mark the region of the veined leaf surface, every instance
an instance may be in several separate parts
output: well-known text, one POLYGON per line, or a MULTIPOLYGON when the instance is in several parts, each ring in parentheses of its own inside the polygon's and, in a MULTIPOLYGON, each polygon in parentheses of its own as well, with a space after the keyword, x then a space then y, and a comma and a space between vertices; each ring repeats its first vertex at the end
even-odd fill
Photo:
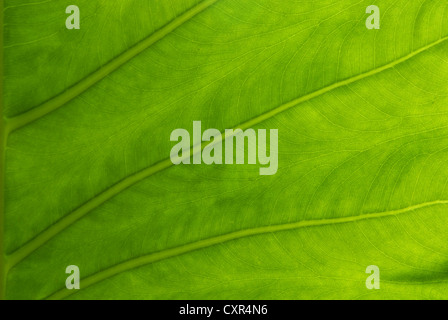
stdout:
POLYGON ((73 1, 4 0, 3 16, 3 82, 2 211, 2 297, 9 299, 331 299, 447 299, 448 295, 448 6, 447 0, 377 1, 315 0, 77 0, 81 13, 81 30, 65 29, 66 9, 73 1), (193 121, 202 120, 203 129, 248 127, 279 130, 279 170, 274 176, 259 176, 259 165, 172 165, 169 156, 171 148, 170 133, 177 128, 191 129, 193 121), (366 29, 366 7, 373 3, 381 9, 381 30, 366 29), (367 290, 365 269, 372 264, 381 269, 381 290, 367 290), (70 265, 80 266, 81 290, 65 289, 66 269, 70 265))

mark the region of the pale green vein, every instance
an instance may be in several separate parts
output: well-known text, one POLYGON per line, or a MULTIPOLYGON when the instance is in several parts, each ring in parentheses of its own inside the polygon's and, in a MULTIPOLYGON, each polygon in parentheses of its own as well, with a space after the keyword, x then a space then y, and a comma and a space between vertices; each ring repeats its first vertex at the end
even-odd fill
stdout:
MULTIPOLYGON (((328 219, 303 221, 292 223, 252 228, 246 229, 231 233, 202 240, 174 248, 139 257, 122 263, 92 275, 82 280, 81 285, 83 289, 121 273, 156 262, 181 255, 191 252, 227 242, 247 237, 271 233, 286 231, 308 227, 332 225, 355 222, 370 219, 374 219, 398 215, 420 209, 437 205, 448 205, 448 200, 439 200, 423 203, 397 210, 338 218, 328 219)), ((74 293, 72 290, 63 289, 47 297, 52 300, 63 299, 74 293)))
MULTIPOLYGON (((6 257, 4 249, 4 245, 5 211, 5 201, 4 188, 5 178, 4 174, 5 170, 5 161, 6 139, 6 133, 4 121, 0 117, 0 300, 4 299, 6 291, 6 278, 7 274, 6 257)), ((0 79, 0 96, 2 96, 2 82, 0 79)), ((2 104, 0 101, 0 115, 1 115, 2 104)), ((0 3, 0 11, 2 5, 0 3)), ((0 45, 1 47, 1 40, 0 45)), ((1 55, 0 60, 1 62, 1 55)))
MULTIPOLYGON (((99 194, 57 222, 20 248, 11 254, 8 258, 9 264, 11 268, 16 265, 48 241, 91 211, 129 187, 148 177, 153 175, 173 165, 170 159, 168 158, 122 180, 103 192, 99 194)), ((383 66, 342 81, 336 83, 304 96, 291 101, 239 125, 233 129, 240 128, 245 129, 253 127, 260 123, 273 117, 278 114, 309 100, 322 95, 340 87, 350 84, 392 68, 431 48, 448 40, 448 36, 419 49, 404 57, 383 66)), ((199 149, 193 150, 192 154, 198 152, 208 144, 204 142, 199 149)), ((228 138, 223 134, 222 139, 228 138)))
MULTIPOLYGON (((6 289, 6 277, 7 275, 6 258, 4 250, 4 224, 5 208, 4 203, 5 160, 6 144, 7 134, 6 125, 3 116, 3 75, 4 77, 3 65, 4 61, 3 56, 3 50, 0 50, 0 300, 5 299, 6 289)), ((3 48, 4 16, 4 1, 0 1, 0 48, 3 48)))
POLYGON ((105 65, 64 92, 41 105, 13 118, 8 120, 8 128, 10 132, 18 129, 34 121, 59 108, 78 96, 119 68, 126 63, 147 49, 152 45, 163 38, 182 25, 218 1, 219 0, 205 0, 178 17, 165 26, 112 60, 105 65))
MULTIPOLYGON (((5 197, 4 190, 5 178, 4 174, 5 170, 5 161, 6 139, 6 134, 4 122, 0 119, 0 182, 0 300, 3 300, 5 296, 7 268, 6 264, 6 255, 4 249, 4 245, 5 211, 5 197)), ((1 107, 0 105, 0 115, 1 113, 1 107)), ((0 90, 0 97, 1 95, 1 89, 0 90)), ((1 80, 0 85, 1 87, 1 80)))

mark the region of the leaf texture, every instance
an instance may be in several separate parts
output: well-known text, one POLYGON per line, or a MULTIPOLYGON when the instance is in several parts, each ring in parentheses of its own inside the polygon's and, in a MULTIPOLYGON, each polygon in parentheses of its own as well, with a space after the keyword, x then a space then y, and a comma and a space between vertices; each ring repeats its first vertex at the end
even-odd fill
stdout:
POLYGON ((381 30, 368 30, 365 26, 367 1, 305 0, 169 0, 79 0, 81 30, 67 30, 64 25, 68 1, 4 0, 3 156, 4 168, 3 297, 10 299, 448 299, 448 84, 448 4, 445 0, 373 1, 381 10, 381 30), (255 165, 172 165, 170 133, 179 127, 189 130, 198 119, 205 128, 279 129, 279 171, 273 176, 260 176, 255 165), (81 270, 81 290, 65 290, 65 267, 76 264, 81 270), (366 290, 366 269, 371 264, 381 269, 381 290, 366 290))

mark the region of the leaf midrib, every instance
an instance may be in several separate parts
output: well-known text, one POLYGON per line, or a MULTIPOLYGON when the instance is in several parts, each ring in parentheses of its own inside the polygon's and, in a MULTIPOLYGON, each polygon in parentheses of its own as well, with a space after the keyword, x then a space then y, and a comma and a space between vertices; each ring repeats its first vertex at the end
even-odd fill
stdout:
POLYGON ((6 278, 7 274, 6 269, 6 257, 4 249, 4 235, 5 203, 5 195, 4 191, 5 175, 5 155, 7 135, 6 124, 3 115, 4 101, 3 97, 4 71, 3 65, 4 61, 4 54, 3 49, 4 39, 3 35, 4 29, 4 1, 0 1, 0 300, 4 299, 6 291, 6 278))
MULTIPOLYGON (((11 254, 7 256, 7 270, 12 268, 55 236, 69 227, 74 223, 99 206, 128 188, 144 179, 173 166, 170 158, 167 158, 123 179, 88 201, 64 217, 11 254)), ((350 78, 340 81, 279 106, 254 118, 232 128, 244 130, 255 126, 273 117, 300 104, 325 94, 340 87, 345 86, 392 68, 397 65, 405 62, 419 54, 428 50, 448 40, 448 35, 401 58, 382 66, 350 78)), ((201 149, 192 150, 190 156, 204 148, 210 142, 202 143, 201 149)), ((222 139, 226 139, 225 133, 222 133, 222 139)))
MULTIPOLYGON (((82 283, 83 290, 88 287, 124 272, 153 263, 217 245, 231 241, 258 235, 294 230, 309 227, 324 226, 349 223, 372 219, 384 218, 418 210, 421 209, 438 205, 448 205, 448 200, 437 200, 435 201, 422 203, 401 209, 374 213, 364 214, 339 218, 312 220, 308 220, 297 222, 252 228, 249 228, 234 232, 205 239, 184 245, 143 256, 126 261, 104 270, 98 272, 84 279, 82 283)), ((75 293, 64 288, 49 296, 45 299, 54 300, 63 299, 75 293)))

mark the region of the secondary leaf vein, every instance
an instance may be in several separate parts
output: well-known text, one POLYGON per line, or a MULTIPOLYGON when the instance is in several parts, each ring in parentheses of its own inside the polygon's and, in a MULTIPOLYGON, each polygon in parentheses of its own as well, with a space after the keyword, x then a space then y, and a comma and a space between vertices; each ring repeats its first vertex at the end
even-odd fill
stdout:
MULTIPOLYGON (((168 168, 173 165, 170 159, 167 158, 143 170, 124 178, 120 181, 106 190, 91 199, 72 212, 67 215, 17 250, 8 256, 9 265, 12 268, 59 233, 63 231, 74 223, 99 206, 128 188, 144 179, 168 168)), ((340 81, 279 106, 269 111, 243 123, 235 127, 244 130, 255 126, 262 122, 272 118, 279 114, 300 104, 325 94, 331 91, 385 71, 405 62, 419 54, 447 41, 448 37, 444 37, 403 57, 378 68, 369 71, 347 79, 340 81)), ((222 139, 227 139, 223 132, 222 139)), ((203 143, 202 148, 203 148, 209 143, 203 143)), ((190 157, 194 154, 190 151, 190 157)), ((196 149, 197 152, 201 151, 196 149)))
MULTIPOLYGON (((448 200, 438 200, 419 204, 405 208, 396 210, 338 218, 315 220, 307 220, 298 222, 245 229, 238 231, 198 241, 192 243, 169 249, 132 259, 96 273, 84 279, 82 283, 84 289, 121 273, 156 262, 185 254, 191 252, 227 242, 247 237, 265 234, 293 230, 308 227, 324 226, 356 222, 364 220, 381 218, 393 216, 437 205, 448 205, 448 200)), ((46 298, 52 300, 63 299, 74 293, 71 290, 63 289, 46 298)))
POLYGON ((141 53, 185 23, 218 1, 219 0, 205 0, 181 15, 145 39, 112 60, 105 65, 76 84, 64 92, 39 106, 28 111, 20 115, 8 119, 8 123, 9 133, 31 123, 53 111, 58 109, 84 92, 132 59, 141 53))

